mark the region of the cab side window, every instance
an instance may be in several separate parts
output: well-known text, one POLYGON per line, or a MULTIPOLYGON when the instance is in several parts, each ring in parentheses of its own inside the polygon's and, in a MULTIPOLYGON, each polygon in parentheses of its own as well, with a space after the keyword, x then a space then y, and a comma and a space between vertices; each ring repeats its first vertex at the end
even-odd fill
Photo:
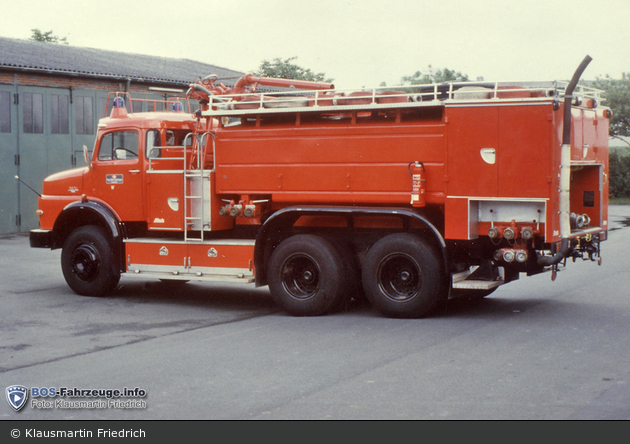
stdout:
POLYGON ((138 133, 134 131, 119 131, 105 134, 101 139, 99 147, 98 158, 99 160, 108 161, 136 160, 138 158, 139 142, 138 133))
POLYGON ((161 136, 158 130, 153 129, 146 132, 146 145, 145 156, 148 158, 157 158, 161 157, 161 149, 158 148, 161 146, 161 136))

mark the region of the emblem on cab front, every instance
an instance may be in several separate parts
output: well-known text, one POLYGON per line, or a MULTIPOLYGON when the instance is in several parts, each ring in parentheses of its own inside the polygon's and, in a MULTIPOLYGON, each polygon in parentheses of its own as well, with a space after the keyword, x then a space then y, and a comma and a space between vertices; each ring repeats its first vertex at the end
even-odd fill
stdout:
POLYGON ((168 249, 164 246, 162 246, 159 250, 159 255, 163 256, 167 256, 169 253, 168 249))

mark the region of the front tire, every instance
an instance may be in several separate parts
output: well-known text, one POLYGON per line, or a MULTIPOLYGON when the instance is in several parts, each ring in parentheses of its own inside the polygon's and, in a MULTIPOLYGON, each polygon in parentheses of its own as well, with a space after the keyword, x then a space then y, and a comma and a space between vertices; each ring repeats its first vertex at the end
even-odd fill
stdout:
POLYGON ((432 248, 418 236, 406 233, 398 233, 386 236, 375 243, 368 252, 363 265, 362 276, 364 290, 373 308, 383 315, 390 317, 411 318, 427 316, 433 313, 448 297, 448 288, 444 278, 442 262, 432 248))
POLYGON ((295 316, 317 316, 331 311, 337 307, 344 298, 347 287, 344 281, 344 259, 338 251, 329 241, 314 235, 295 235, 280 243, 271 256, 269 264, 268 283, 274 301, 284 310, 288 313, 295 316))
POLYGON ((114 256, 112 247, 104 231, 96 226, 84 226, 76 229, 69 235, 64 244, 61 256, 62 272, 67 283, 75 293, 85 296, 102 296, 112 291, 120 280, 120 269, 118 265, 118 260, 114 256))

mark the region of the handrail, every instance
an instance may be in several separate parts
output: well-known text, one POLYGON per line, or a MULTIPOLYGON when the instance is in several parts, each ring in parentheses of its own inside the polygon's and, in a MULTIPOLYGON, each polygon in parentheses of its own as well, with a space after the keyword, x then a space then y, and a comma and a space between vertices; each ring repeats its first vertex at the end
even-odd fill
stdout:
POLYGON ((150 149, 149 153, 147 153, 148 157, 149 163, 147 171, 153 171, 152 161, 173 160, 180 160, 184 159, 184 163, 186 158, 185 153, 185 146, 155 146, 150 149), (166 149, 171 149, 176 150, 180 149, 184 151, 184 157, 161 157, 163 156, 155 157, 151 156, 152 150, 163 150, 166 149))
MULTIPOLYGON (((569 82, 492 82, 482 81, 474 82, 466 81, 414 85, 382 86, 373 88, 317 90, 307 91, 273 92, 210 96, 207 110, 202 112, 203 116, 233 115, 238 114, 322 111, 339 111, 381 108, 385 109, 427 106, 439 106, 452 101, 539 101, 560 100, 569 82)), ((579 85, 572 95, 582 100, 592 99, 596 107, 605 100, 603 96, 604 91, 595 88, 579 85)))
POLYGON ((171 97, 166 100, 150 99, 132 98, 129 92, 119 91, 109 92, 107 99, 103 117, 109 117, 108 111, 113 105, 115 99, 120 97, 124 98, 124 107, 129 114, 134 114, 133 103, 144 103, 153 104, 153 111, 164 112, 177 112, 192 113, 192 107, 188 98, 189 97, 171 97), (185 104, 186 109, 178 110, 172 109, 174 110, 169 109, 170 105, 179 104, 185 104), (157 104, 160 104, 164 106, 164 110, 157 110, 157 104))
POLYGON ((202 164, 202 168, 205 163, 205 159, 207 155, 207 151, 201 148, 206 146, 206 139, 209 134, 212 138, 212 146, 213 164, 213 168, 209 170, 211 174, 215 172, 216 158, 216 153, 215 134, 212 132, 204 132, 199 139, 199 149, 201 152, 202 164))

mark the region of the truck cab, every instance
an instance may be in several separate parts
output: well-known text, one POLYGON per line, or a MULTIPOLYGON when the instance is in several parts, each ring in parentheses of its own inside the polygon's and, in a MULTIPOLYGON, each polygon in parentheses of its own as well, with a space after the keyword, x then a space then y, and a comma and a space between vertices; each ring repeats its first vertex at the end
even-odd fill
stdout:
POLYGON ((128 113, 122 97, 116 97, 110 114, 100 120, 94 146, 90 155, 85 147, 85 160, 88 166, 57 173, 45 179, 39 205, 40 229, 34 232, 42 234, 39 243, 57 245, 55 239, 47 239, 45 231, 53 229, 60 215, 66 206, 78 200, 97 202, 113 214, 117 220, 131 224, 150 225, 161 216, 155 210, 160 193, 153 190, 161 180, 151 180, 153 171, 171 176, 176 172, 182 172, 190 161, 190 147, 197 141, 191 135, 204 125, 203 121, 199 123, 191 113, 171 111, 144 113, 128 113))

